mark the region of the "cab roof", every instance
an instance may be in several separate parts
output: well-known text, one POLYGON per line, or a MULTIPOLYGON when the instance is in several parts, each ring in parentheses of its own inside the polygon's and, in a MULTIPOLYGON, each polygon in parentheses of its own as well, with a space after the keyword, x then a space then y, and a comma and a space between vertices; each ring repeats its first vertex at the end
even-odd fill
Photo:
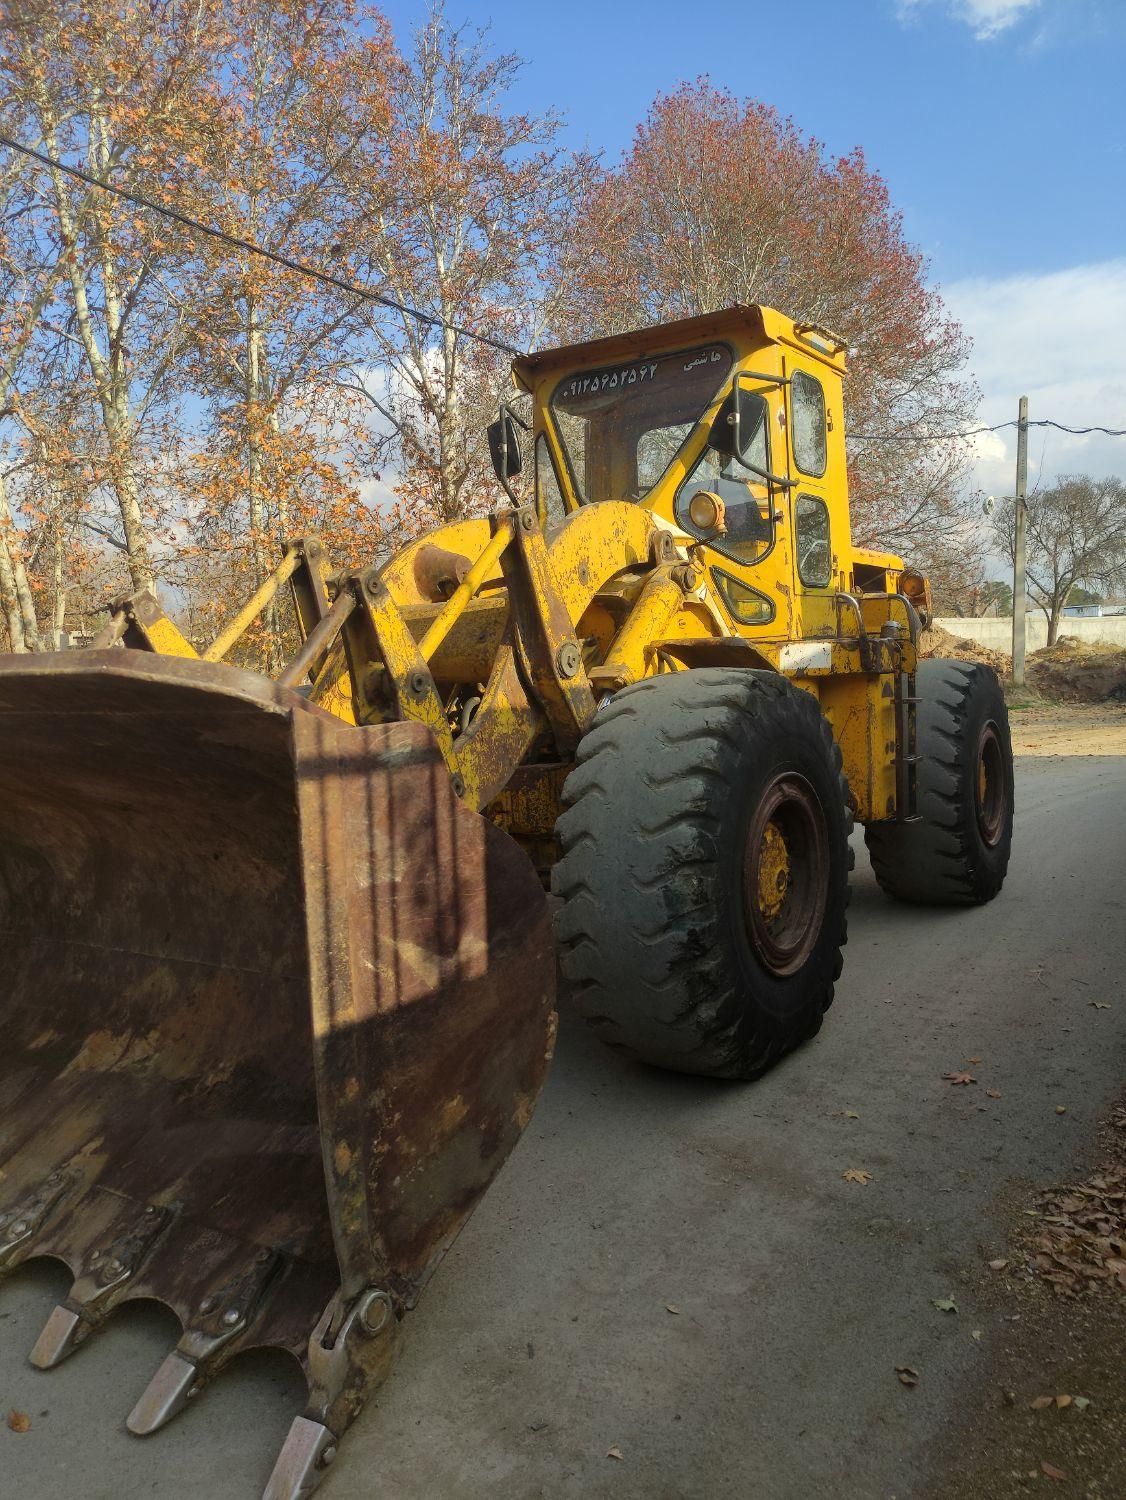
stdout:
POLYGON ((721 310, 601 338, 522 355, 513 361, 512 370, 518 385, 530 392, 542 376, 553 371, 630 361, 660 349, 676 349, 698 343, 740 337, 760 344, 781 343, 797 348, 844 374, 847 348, 844 340, 830 331, 809 323, 797 323, 771 308, 755 304, 737 304, 721 310))

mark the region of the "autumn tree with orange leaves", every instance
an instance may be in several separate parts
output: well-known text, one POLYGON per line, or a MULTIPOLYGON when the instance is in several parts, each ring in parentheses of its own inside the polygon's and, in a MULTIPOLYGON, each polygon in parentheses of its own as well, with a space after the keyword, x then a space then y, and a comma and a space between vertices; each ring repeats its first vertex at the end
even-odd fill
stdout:
MULTIPOLYGON (((592 156, 563 149, 558 117, 514 111, 508 102, 520 59, 492 51, 486 34, 453 24, 439 4, 402 49, 366 0, 109 0, 95 12, 73 0, 11 0, 0 15, 0 124, 4 133, 121 189, 195 217, 219 232, 210 236, 11 151, 0 155, 0 647, 49 650, 66 630, 89 630, 109 595, 152 585, 202 645, 273 565, 286 539, 317 529, 341 565, 378 561, 408 536, 497 502, 483 431, 499 400, 512 395, 507 346, 529 348, 759 299, 839 331, 853 347, 847 412, 856 536, 902 549, 918 561, 967 552, 959 446, 940 437, 970 420, 975 391, 959 374, 967 344, 934 292, 879 179, 857 151, 835 162, 791 122, 698 81, 657 100, 620 168, 605 174, 592 156), (345 284, 331 285, 252 252, 246 240, 345 284)), ((270 669, 281 659, 289 625, 280 606, 263 619, 245 659, 270 669)))
POLYGON ((512 396, 509 346, 532 348, 554 323, 561 293, 557 265, 573 234, 573 206, 597 178, 595 158, 559 145, 560 118, 507 111, 504 100, 521 65, 515 54, 492 55, 484 33, 452 25, 439 5, 416 33, 412 51, 395 76, 386 184, 376 180, 357 158, 344 171, 360 216, 373 226, 369 246, 371 269, 389 295, 430 315, 433 325, 378 311, 368 318, 374 367, 354 382, 379 416, 382 457, 396 473, 397 517, 402 533, 478 511, 496 501, 496 484, 488 458, 484 431, 500 399, 512 396), (486 334, 494 344, 465 339, 451 324, 486 334))
POLYGON ((853 525, 857 542, 901 548, 918 559, 939 548, 961 547, 967 522, 964 445, 934 438, 972 424, 978 392, 961 373, 970 346, 925 278, 926 262, 904 237, 902 218, 892 207, 885 181, 867 165, 859 148, 834 161, 820 144, 764 103, 741 101, 703 78, 656 99, 619 168, 607 174, 582 205, 566 272, 568 331, 577 337, 605 334, 747 302, 762 302, 835 331, 851 346, 846 412, 853 525))
MULTIPOLYGON (((191 541, 183 550, 181 574, 196 626, 215 625, 270 571, 287 539, 316 530, 340 562, 356 562, 377 547, 383 523, 363 501, 361 459, 370 449, 366 410, 355 395, 343 392, 340 379, 360 358, 362 300, 242 249, 204 237, 198 242, 198 284, 186 292, 190 307, 189 377, 208 411, 185 498, 191 541)), ((210 148, 201 184, 209 205, 208 220, 231 235, 347 280, 362 279, 369 229, 342 188, 346 173, 360 169, 385 182, 391 77, 399 64, 383 17, 348 0, 229 0, 230 41, 217 87, 210 148)), ((275 605, 264 619, 266 665, 276 665, 279 629, 275 605)))
MULTIPOLYGON (((33 384, 13 369, 7 393, 16 406, 39 403, 46 422, 52 389, 85 389, 99 426, 95 451, 85 456, 97 472, 91 500, 109 499, 113 512, 102 514, 102 534, 122 555, 133 588, 150 587, 155 582, 154 529, 160 527, 162 482, 175 436, 185 323, 169 293, 192 251, 181 230, 163 223, 157 231, 131 203, 69 178, 55 168, 24 168, 23 180, 28 198, 24 229, 27 296, 37 312, 26 371, 39 372, 33 384)), ((222 32, 217 4, 122 4, 94 9, 70 0, 22 0, 5 8, 0 73, 8 104, 7 119, 30 145, 123 187, 190 201, 207 119, 206 81, 222 53, 222 32)))

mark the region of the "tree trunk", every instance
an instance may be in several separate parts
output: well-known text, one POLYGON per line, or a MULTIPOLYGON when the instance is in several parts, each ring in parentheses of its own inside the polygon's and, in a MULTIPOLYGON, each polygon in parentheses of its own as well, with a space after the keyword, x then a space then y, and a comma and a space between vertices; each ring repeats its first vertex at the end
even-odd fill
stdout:
MULTIPOLYGON (((256 303, 248 298, 247 317, 247 377, 246 384, 248 464, 248 504, 255 583, 260 584, 272 570, 273 562, 269 545, 269 515, 264 489, 267 473, 267 456, 263 442, 263 418, 267 397, 263 336, 256 303)), ((281 667, 280 621, 276 595, 263 612, 265 669, 272 676, 281 667)))
POLYGON ((1057 641, 1062 607, 1054 603, 1047 613, 1047 648, 1054 647, 1057 641))
POLYGON ((140 499, 133 449, 132 421, 126 394, 118 388, 108 402, 109 412, 105 418, 111 453, 111 480, 118 503, 126 545, 127 562, 132 585, 135 590, 155 588, 155 576, 151 561, 148 538, 140 499))
POLYGON ((56 530, 54 538, 52 576, 53 593, 51 619, 51 639, 52 649, 56 651, 62 649, 62 640, 64 629, 67 598, 67 590, 64 583, 64 560, 65 552, 63 527, 61 523, 56 530))
MULTIPOLYGON (((106 237, 98 232, 103 288, 103 316, 107 353, 100 346, 88 293, 87 272, 80 255, 79 230, 71 213, 66 186, 58 169, 51 169, 55 204, 73 298, 78 334, 94 384, 109 449, 111 483, 115 493, 124 532, 131 583, 134 589, 153 588, 155 583, 136 474, 134 446, 135 432, 124 346, 124 332, 116 271, 106 237)), ((108 169, 108 141, 97 90, 91 105, 91 166, 103 175, 108 169)), ((57 150, 55 113, 41 92, 38 102, 45 145, 53 153, 57 150)))
POLYGON ((15 524, 9 501, 5 476, 0 475, 0 591, 13 652, 20 653, 39 650, 38 627, 30 582, 18 547, 15 524))
POLYGON ((448 522, 456 519, 459 511, 459 488, 456 471, 456 448, 459 420, 458 366, 456 335, 446 326, 442 331, 443 378, 442 402, 439 417, 439 468, 440 502, 443 520, 448 522))
POLYGON ((12 558, 9 552, 6 539, 0 535, 0 606, 2 606, 9 640, 9 650, 14 653, 23 653, 27 651, 16 593, 12 558))

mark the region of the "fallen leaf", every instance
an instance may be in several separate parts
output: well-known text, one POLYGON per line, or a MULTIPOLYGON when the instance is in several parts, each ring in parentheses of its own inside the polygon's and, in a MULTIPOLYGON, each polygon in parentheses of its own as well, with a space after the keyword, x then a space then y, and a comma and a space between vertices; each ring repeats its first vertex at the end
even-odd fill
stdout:
POLYGON ((619 1447, 615 1445, 609 1448, 606 1455, 608 1457, 619 1461, 623 1460, 623 1455, 619 1447))
POLYGON ((1089 1005, 1097 1009, 1109 1009, 1111 1008, 1110 1004, 1102 1002, 1094 1001, 1093 1000, 1088 1002, 1089 1005))
POLYGON ((919 1377, 917 1370, 909 1366, 896 1366, 895 1371, 901 1383, 909 1388, 917 1385, 919 1377))
POLYGON ((976 1079, 968 1072, 947 1072, 942 1075, 943 1079, 951 1083, 952 1086, 961 1085, 967 1085, 976 1083, 976 1079))
POLYGON ((1075 1408, 1081 1411, 1086 1410, 1091 1403, 1090 1398, 1082 1397, 1075 1397, 1073 1401, 1075 1408))
POLYGON ((1053 1465, 1046 1461, 1041 1461, 1040 1468, 1045 1475, 1050 1478, 1061 1481, 1067 1478, 1066 1472, 1053 1465))
POLYGON ((668 1313, 675 1315, 679 1315, 680 1311, 679 1307, 670 1303, 665 1305, 668 1313))
POLYGON ((938 1310, 949 1313, 957 1313, 958 1310, 953 1295, 945 1298, 932 1299, 933 1304, 938 1310))
POLYGON ((982 1061, 982 1057, 972 1057, 968 1059, 968 1063, 973 1066, 974 1065, 979 1065, 982 1061))
POLYGON ((1008 1264, 1008 1259, 994 1259, 988 1263, 991 1270, 996 1271, 1003 1270, 1008 1264))
POLYGON ((1067 1394, 1058 1394, 1055 1398, 1055 1404, 1058 1410, 1065 1409, 1071 1405, 1073 1398, 1067 1394))
POLYGON ((1055 1109, 1056 1114, 1059 1115, 1066 1113, 1066 1107, 1061 1105, 1057 1105, 1055 1109))
POLYGON ((979 1342, 983 1334, 981 1329, 974 1329, 971 1334, 971 1338, 979 1342))
POLYGON ((998 1090, 987 1089, 985 1092, 987 1097, 994 1099, 998 1099, 1002 1097, 1001 1092, 998 1090))
POLYGON ((844 1117, 850 1119, 858 1119, 861 1117, 857 1111, 847 1110, 843 1111, 844 1117))
POLYGON ((842 1174, 842 1178, 847 1182, 866 1184, 872 1180, 870 1172, 859 1169, 851 1168, 845 1170, 842 1174))
POLYGON ((1049 1395, 1044 1395, 1033 1399, 1029 1404, 1031 1410, 1042 1410, 1046 1409, 1054 1404, 1054 1398, 1049 1395))
POLYGON ((25 1433, 30 1430, 31 1422, 27 1413, 12 1408, 7 1415, 7 1426, 14 1433, 25 1433))

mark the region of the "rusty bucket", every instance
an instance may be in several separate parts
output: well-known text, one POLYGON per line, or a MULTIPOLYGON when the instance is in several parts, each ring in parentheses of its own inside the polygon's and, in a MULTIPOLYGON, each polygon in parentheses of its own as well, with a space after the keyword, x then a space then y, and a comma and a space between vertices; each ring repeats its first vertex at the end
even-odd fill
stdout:
POLYGON ((310 1493, 363 1402, 389 1369, 402 1316, 503 1163, 531 1114, 552 1050, 554 971, 546 904, 530 862, 503 832, 459 803, 429 732, 406 722, 357 729, 312 706, 300 694, 231 668, 112 649, 0 660, 0 1274, 39 1255, 63 1260, 75 1280, 31 1351, 34 1364, 52 1367, 90 1337, 121 1302, 155 1297, 176 1312, 184 1331, 127 1419, 135 1434, 155 1432, 237 1353, 266 1344, 289 1350, 306 1370, 310 1403, 294 1423, 265 1492, 273 1500, 310 1493))

